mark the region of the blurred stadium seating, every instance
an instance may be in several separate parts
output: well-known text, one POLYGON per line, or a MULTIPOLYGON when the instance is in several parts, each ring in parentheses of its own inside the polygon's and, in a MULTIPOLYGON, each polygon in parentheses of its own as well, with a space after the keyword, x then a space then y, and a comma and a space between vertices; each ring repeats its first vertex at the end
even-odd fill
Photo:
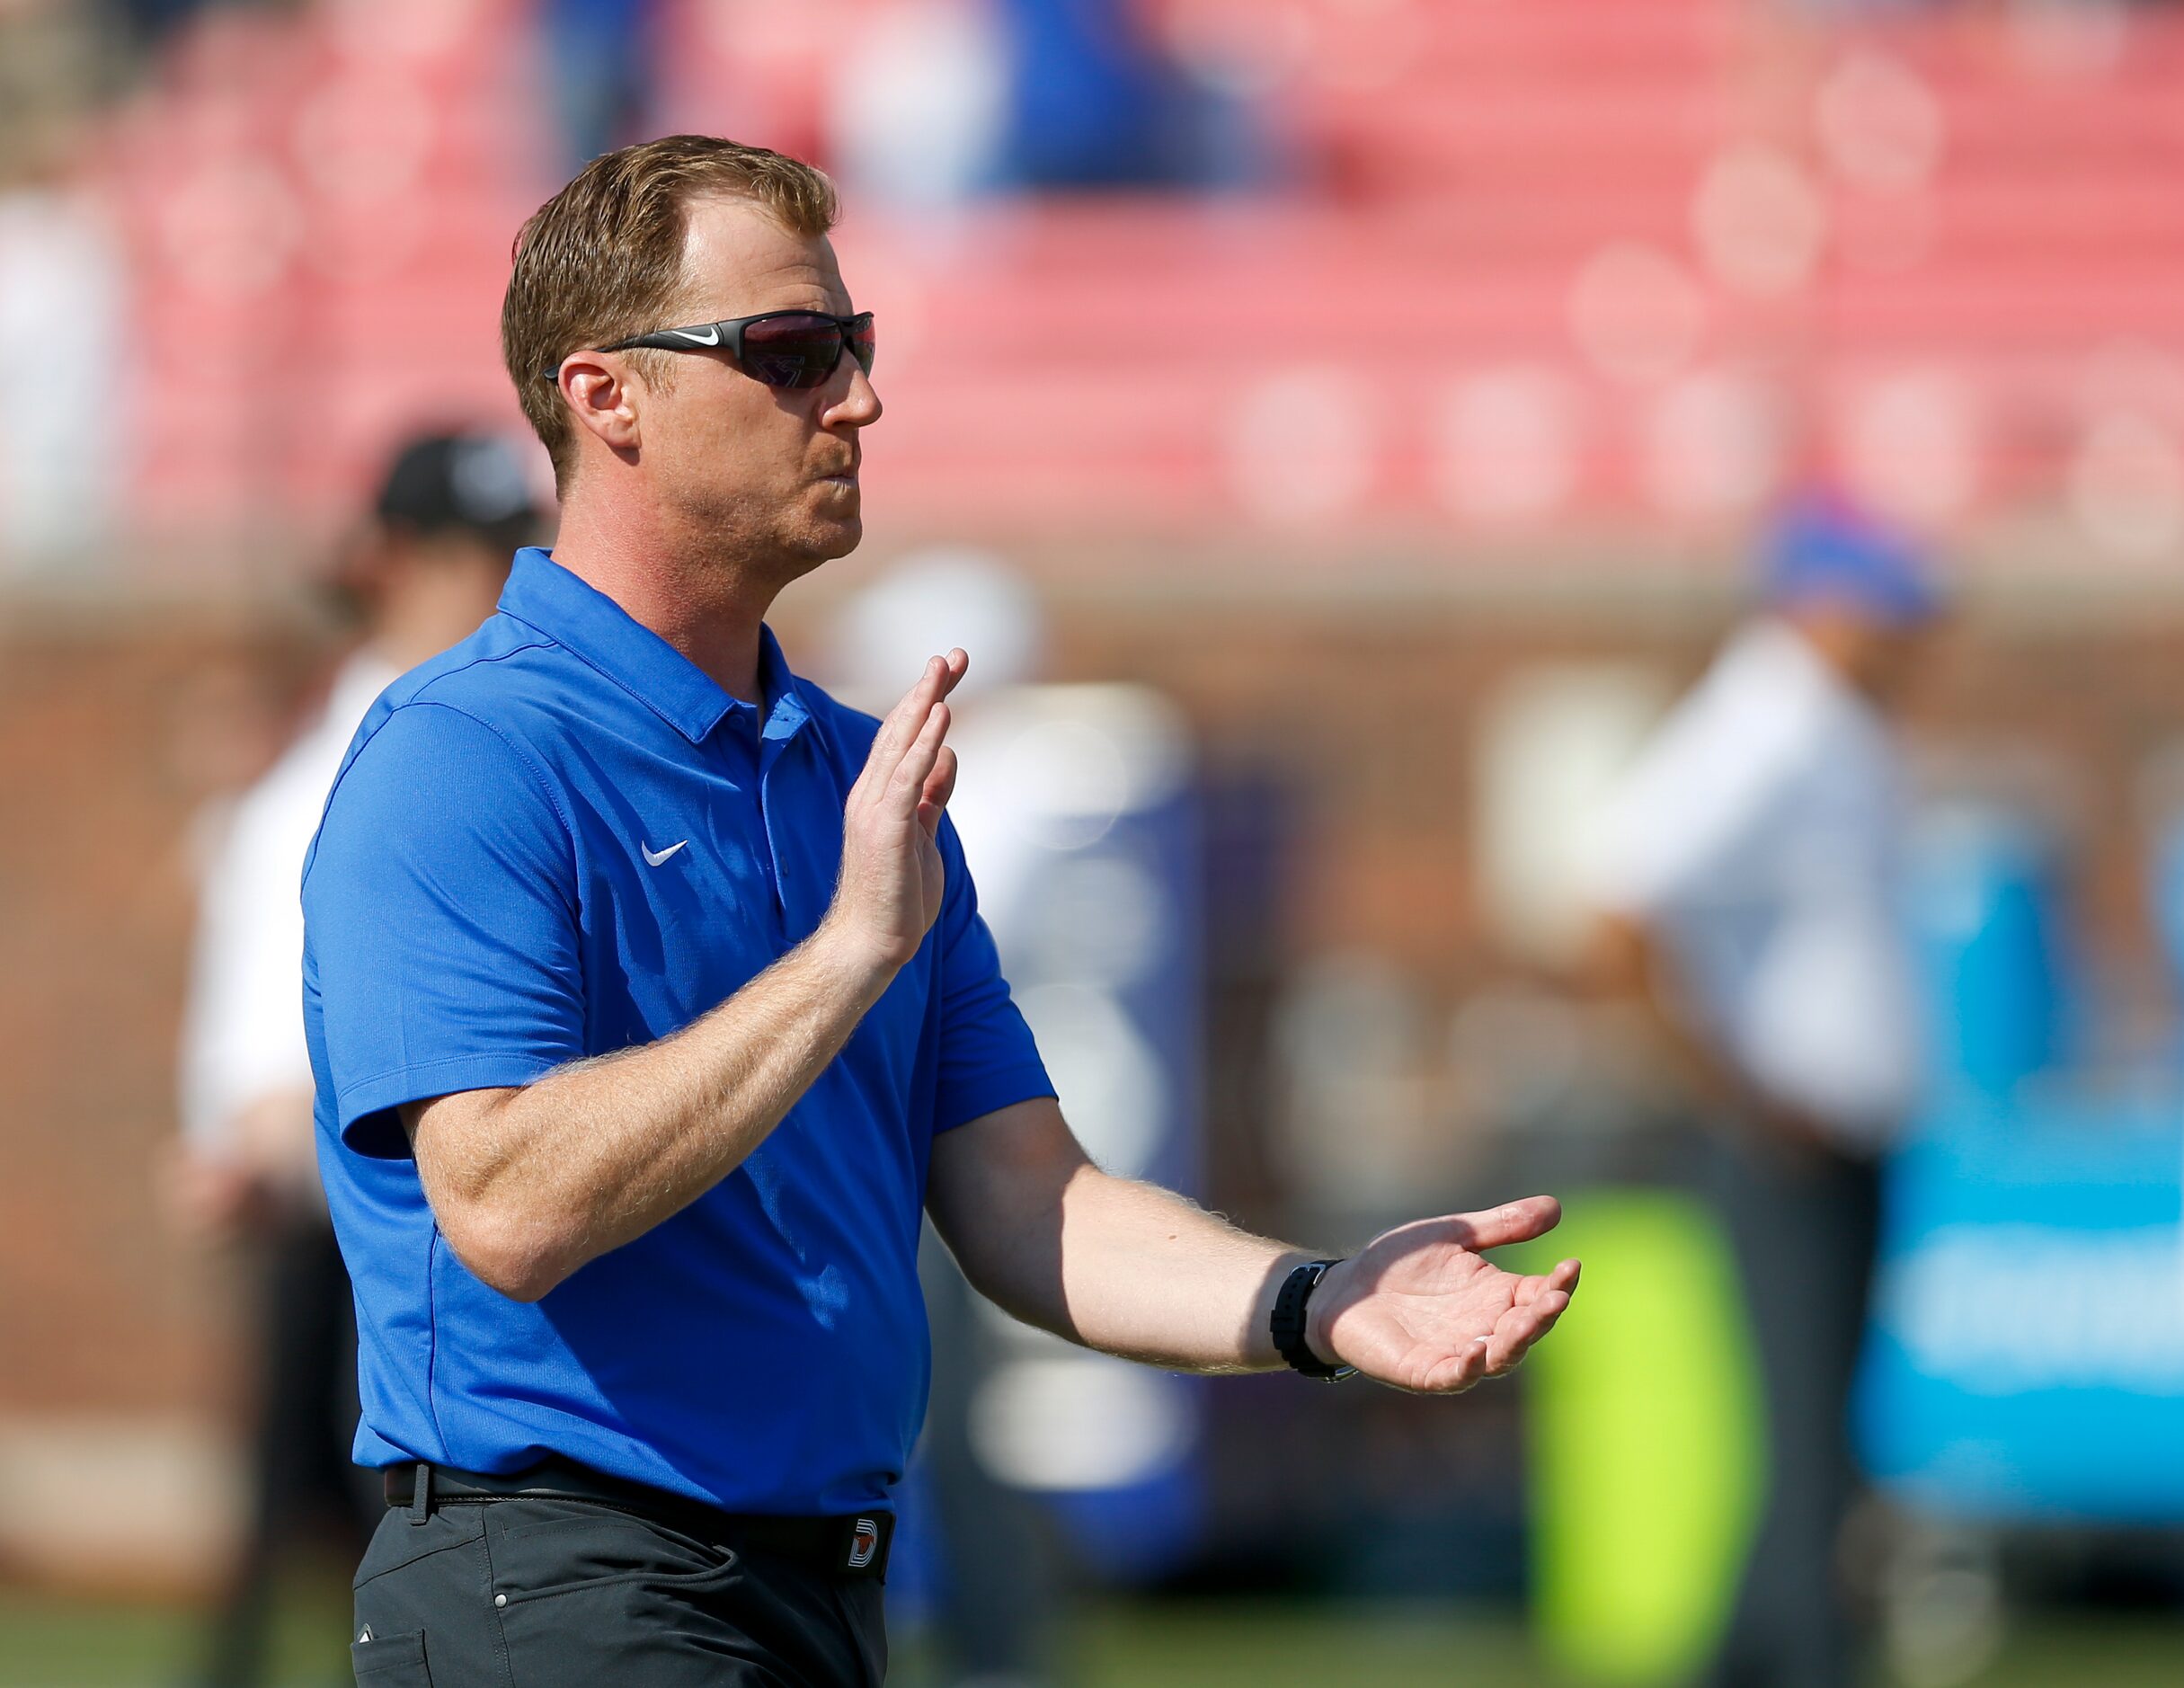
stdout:
MULTIPOLYGON (((901 420, 874 441, 874 511, 904 529, 1197 530, 1234 522, 1448 535, 1601 517, 1685 527, 1737 521, 1793 476, 1831 472, 1885 507, 1936 522, 2069 509, 2098 549, 2158 550, 2184 517, 2184 277, 2182 18, 2156 7, 1900 11, 1849 32, 1816 16, 1720 1, 1161 0, 1160 22, 1183 62, 1257 111, 1286 161, 1284 186, 1218 205, 1178 195, 997 203, 909 218, 854 200, 840 238, 853 287, 884 323, 883 391, 901 420)), ((143 349, 138 511, 154 531, 265 520, 268 506, 314 525, 345 505, 391 428, 425 409, 507 413, 492 331, 510 234, 550 184, 524 9, 509 0, 342 2, 291 13, 215 11, 190 32, 111 128, 101 172, 132 236, 143 349)), ((875 0, 814 0, 793 8, 698 0, 672 10, 665 109, 676 122, 824 154, 827 62, 875 0)))

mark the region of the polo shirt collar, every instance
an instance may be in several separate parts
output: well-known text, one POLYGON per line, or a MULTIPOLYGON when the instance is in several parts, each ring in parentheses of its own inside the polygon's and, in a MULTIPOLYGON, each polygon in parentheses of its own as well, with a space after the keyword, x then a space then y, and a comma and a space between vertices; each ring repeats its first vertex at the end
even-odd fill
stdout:
MULTIPOLYGON (((519 549, 498 607, 501 612, 545 634, 644 703, 693 743, 702 742, 733 710, 757 710, 737 699, 659 635, 633 619, 621 606, 558 563, 542 546, 519 549)), ((762 738, 786 742, 812 717, 772 630, 760 626, 759 677, 764 714, 762 738)))

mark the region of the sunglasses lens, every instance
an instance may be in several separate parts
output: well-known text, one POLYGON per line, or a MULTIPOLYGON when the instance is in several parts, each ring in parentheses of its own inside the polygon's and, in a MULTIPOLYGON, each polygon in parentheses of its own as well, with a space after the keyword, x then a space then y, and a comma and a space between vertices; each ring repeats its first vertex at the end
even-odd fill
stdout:
POLYGON ((869 377, 874 367, 876 342, 872 313, 866 313, 851 319, 847 333, 848 349, 865 373, 869 377))
POLYGON ((839 362, 843 344, 842 333, 831 319, 816 316, 781 316, 750 324, 744 330, 741 364, 750 375, 771 386, 809 389, 824 384, 839 362))

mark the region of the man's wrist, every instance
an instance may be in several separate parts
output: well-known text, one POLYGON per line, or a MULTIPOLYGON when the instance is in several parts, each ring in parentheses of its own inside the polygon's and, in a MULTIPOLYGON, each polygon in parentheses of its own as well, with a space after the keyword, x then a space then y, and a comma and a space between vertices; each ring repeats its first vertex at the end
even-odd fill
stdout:
POLYGON ((1306 1304, 1303 1332, 1307 1348, 1325 1365, 1340 1366, 1345 1364, 1336 1351, 1327 1327, 1337 1310, 1338 1279, 1345 1275, 1351 1264, 1347 1258, 1336 1261, 1320 1277, 1306 1304))
POLYGON ((850 922, 830 910, 806 944, 806 949, 830 977, 857 1000, 860 1014, 876 1003, 900 971, 900 964, 888 955, 884 947, 860 935, 850 922))
POLYGON ((1254 1364, 1269 1370, 1283 1368, 1288 1363, 1274 1342, 1272 1332, 1273 1314, 1282 1290, 1292 1273, 1299 1267, 1321 1257, 1307 1251, 1292 1249, 1272 1261, 1261 1291, 1253 1322, 1253 1349, 1249 1356, 1254 1364))
POLYGON ((1277 1262, 1272 1304, 1263 1319, 1268 1346, 1283 1363, 1308 1376, 1331 1381, 1350 1375, 1353 1370, 1335 1350, 1327 1328, 1335 1302, 1321 1300, 1341 1263, 1323 1256, 1290 1254, 1277 1262))

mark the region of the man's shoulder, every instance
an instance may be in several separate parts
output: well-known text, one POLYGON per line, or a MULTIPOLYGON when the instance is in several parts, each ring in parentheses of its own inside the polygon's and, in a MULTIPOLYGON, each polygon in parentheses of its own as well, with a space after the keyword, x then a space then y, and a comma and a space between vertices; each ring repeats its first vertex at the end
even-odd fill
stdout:
POLYGON ((375 715, 424 703, 438 704, 489 718, 551 697, 564 689, 556 680, 563 648, 543 632, 507 616, 496 613, 467 638, 405 673, 386 689, 375 715))
POLYGON ((505 795, 509 777, 528 769, 528 783, 538 786, 550 761, 550 740, 564 729, 573 708, 560 646, 533 627, 496 614, 470 637, 399 677, 384 690, 356 728, 340 764, 329 800, 328 819, 343 807, 401 805, 449 782, 466 786, 489 777, 505 795))
POLYGON ((354 763, 367 748, 393 730, 394 738, 403 741, 430 731, 426 723, 444 724, 450 716, 462 716, 519 749, 571 714, 570 689, 562 648, 546 635, 506 616, 495 615, 467 638, 402 675, 386 689, 355 731, 344 766, 354 763))
POLYGON ((497 615, 464 642, 403 675, 384 690, 358 727, 331 790, 306 866, 306 892, 316 863, 329 849, 383 857, 391 840, 428 840, 459 853, 464 838, 563 838, 565 823, 552 743, 576 711, 556 644, 537 631, 497 615))

